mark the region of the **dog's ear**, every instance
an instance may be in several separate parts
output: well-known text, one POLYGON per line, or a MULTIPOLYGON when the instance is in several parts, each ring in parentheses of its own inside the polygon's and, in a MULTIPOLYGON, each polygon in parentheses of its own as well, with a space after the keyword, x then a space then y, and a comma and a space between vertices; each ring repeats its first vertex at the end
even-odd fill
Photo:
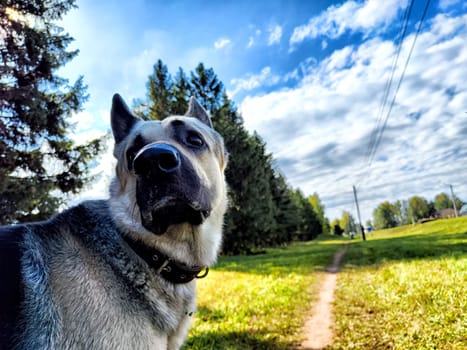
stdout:
POLYGON ((212 128, 213 126, 211 120, 211 119, 208 113, 199 103, 195 97, 191 97, 189 103, 188 109, 184 116, 186 116, 195 118, 212 128))
POLYGON ((115 141, 117 144, 120 142, 128 135, 132 128, 140 119, 132 113, 126 104, 123 99, 119 94, 115 94, 112 99, 111 118, 111 126, 115 141))

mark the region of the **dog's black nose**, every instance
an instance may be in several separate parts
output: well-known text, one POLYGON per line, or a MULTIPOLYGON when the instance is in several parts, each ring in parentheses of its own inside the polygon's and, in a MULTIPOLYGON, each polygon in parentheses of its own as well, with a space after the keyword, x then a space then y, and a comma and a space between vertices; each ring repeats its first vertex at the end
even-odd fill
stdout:
POLYGON ((137 175, 145 175, 154 172, 170 173, 176 171, 180 166, 180 155, 177 149, 167 144, 152 144, 154 145, 149 145, 140 150, 133 161, 133 167, 137 175))

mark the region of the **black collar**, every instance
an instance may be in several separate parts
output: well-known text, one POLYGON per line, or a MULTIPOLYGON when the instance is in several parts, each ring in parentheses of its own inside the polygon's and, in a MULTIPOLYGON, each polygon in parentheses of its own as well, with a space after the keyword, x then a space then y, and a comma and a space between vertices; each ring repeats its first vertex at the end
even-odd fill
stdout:
POLYGON ((206 277, 209 271, 209 268, 205 266, 196 266, 190 267, 183 263, 175 261, 159 251, 153 248, 148 247, 147 245, 124 234, 124 240, 136 254, 144 260, 155 273, 161 275, 166 280, 175 284, 182 284, 187 283, 196 278, 202 278, 206 277), (199 275, 204 268, 205 270, 204 274, 199 275))

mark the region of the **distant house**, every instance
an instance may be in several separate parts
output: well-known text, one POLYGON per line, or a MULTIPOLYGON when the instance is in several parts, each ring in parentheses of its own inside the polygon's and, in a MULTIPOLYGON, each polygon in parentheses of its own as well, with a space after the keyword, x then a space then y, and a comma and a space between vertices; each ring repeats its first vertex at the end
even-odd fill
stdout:
POLYGON ((454 218, 456 215, 454 209, 450 208, 441 210, 435 212, 435 217, 438 218, 454 218))
POLYGON ((459 212, 459 215, 462 216, 467 216, 467 204, 466 204, 462 206, 459 212))

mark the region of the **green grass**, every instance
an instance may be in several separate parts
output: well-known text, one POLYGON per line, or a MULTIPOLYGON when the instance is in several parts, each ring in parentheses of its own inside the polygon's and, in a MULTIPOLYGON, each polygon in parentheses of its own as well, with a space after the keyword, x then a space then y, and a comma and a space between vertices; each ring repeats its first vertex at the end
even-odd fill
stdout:
POLYGON ((336 337, 332 349, 465 349, 467 342, 467 217, 457 219, 441 220, 415 226, 411 226, 376 232, 370 235, 367 242, 352 242, 345 258, 345 267, 339 276, 335 304, 336 326, 336 337))
MULTIPOLYGON (((335 302, 336 336, 331 349, 464 349, 467 339, 467 218, 434 221, 421 225, 404 227, 371 233, 366 242, 344 240, 350 244, 344 260, 345 266, 339 276, 335 302)), ((343 240, 324 237, 314 242, 295 244, 285 248, 268 250, 266 254, 246 257, 223 257, 207 278, 198 282, 198 309, 185 349, 289 349, 297 347, 302 337, 301 331, 322 272, 331 262, 334 254, 343 244, 343 240)))
POLYGON ((207 278, 198 282, 198 308, 185 349, 289 349, 295 347, 301 339, 301 330, 309 308, 313 289, 324 268, 331 263, 333 255, 342 244, 342 240, 323 238, 314 242, 294 244, 288 247, 268 250, 266 254, 244 257, 223 257, 207 278))

